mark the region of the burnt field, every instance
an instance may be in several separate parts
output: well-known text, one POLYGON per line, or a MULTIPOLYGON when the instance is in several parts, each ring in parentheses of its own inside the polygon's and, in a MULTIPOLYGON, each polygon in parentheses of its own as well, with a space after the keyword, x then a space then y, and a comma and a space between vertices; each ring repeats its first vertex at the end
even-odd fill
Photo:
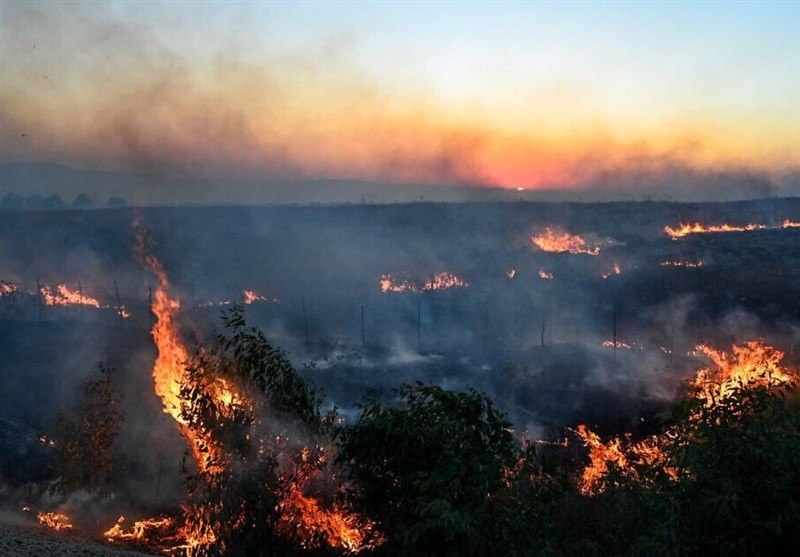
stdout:
MULTIPOLYGON (((401 381, 421 380, 461 387, 467 384, 502 393, 513 378, 529 381, 553 374, 550 390, 598 381, 591 390, 609 388, 609 395, 624 383, 642 390, 634 397, 665 396, 674 386, 669 383, 689 351, 704 341, 723 347, 741 338, 770 337, 792 355, 800 324, 800 228, 780 228, 781 222, 800 218, 800 199, 711 204, 637 203, 581 204, 419 204, 386 206, 163 208, 137 211, 156 239, 154 249, 168 274, 172 293, 181 301, 188 344, 207 337, 228 302, 244 302, 243 290, 254 292, 246 309, 248 321, 263 328, 270 340, 287 351, 293 363, 324 389, 330 401, 346 409, 368 389, 398 386, 401 381), (544 252, 530 238, 549 227, 580 236, 599 248, 599 255, 544 252), (694 234, 673 240, 663 231, 666 226, 695 222, 740 225, 759 223, 773 228, 752 231, 694 234), (457 277, 462 283, 423 290, 424 283, 439 273, 457 277)), ((90 370, 97 361, 127 366, 132 358, 115 356, 124 351, 142 356, 130 374, 148 376, 146 359, 155 351, 148 332, 153 320, 149 305, 156 282, 133 256, 132 210, 2 212, 2 280, 18 288, 0 298, 5 384, 37 376, 45 387, 35 396, 49 396, 47 407, 58 404, 69 379, 90 370), (103 306, 51 304, 34 293, 38 287, 64 285, 103 306), (122 320, 115 309, 121 303, 131 315, 122 320)), ((4 408, 11 418, 35 417, 39 404, 13 404, 31 395, 6 388, 4 408)), ((527 391, 511 386, 512 407, 535 416, 543 411, 527 391)), ((586 406, 573 399, 567 406, 586 406)))
POLYGON ((418 381, 457 391, 473 386, 509 416, 517 438, 559 444, 581 423, 603 435, 630 431, 640 436, 654 430, 657 417, 688 391, 688 381, 708 356, 698 345, 721 351, 746 341, 762 341, 785 354, 784 365, 797 368, 800 359, 800 198, 726 203, 507 203, 241 207, 190 207, 69 211, 0 211, 0 362, 0 495, 4 504, 17 507, 21 497, 43 507, 64 500, 30 495, 56 478, 54 438, 60 417, 74 407, 98 363, 113 368, 125 420, 117 441, 116 489, 128 494, 112 502, 80 504, 86 529, 97 530, 126 506, 144 510, 174 508, 183 498, 178 465, 186 446, 153 385, 154 362, 163 349, 150 332, 163 317, 158 310, 160 293, 169 294, 171 320, 189 354, 223 328, 221 314, 240 303, 247 324, 257 326, 308 383, 321 389, 322 409, 336 408, 343 423, 358 421, 358 404, 366 394, 397 401, 396 387, 418 381), (666 231, 697 222, 699 228, 678 234, 666 231), (143 248, 158 264, 143 262, 143 248), (152 240, 141 246, 141 231, 152 240))

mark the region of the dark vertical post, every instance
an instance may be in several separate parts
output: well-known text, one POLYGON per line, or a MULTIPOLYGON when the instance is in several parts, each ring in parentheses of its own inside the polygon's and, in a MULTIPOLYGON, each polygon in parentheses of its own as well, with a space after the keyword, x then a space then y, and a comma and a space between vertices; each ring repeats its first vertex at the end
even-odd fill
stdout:
POLYGON ((123 312, 122 308, 122 304, 116 280, 114 278, 114 284, 116 296, 117 304, 117 312, 120 319, 120 323, 124 322, 123 312))
POLYGON ((616 306, 614 306, 613 313, 613 365, 615 371, 616 369, 616 364, 617 342, 617 313, 616 306))
POLYGON ((305 343, 307 344, 309 341, 308 327, 307 316, 306 308, 304 300, 304 296, 301 296, 302 311, 303 315, 304 329, 304 333, 305 343))
POLYGON ((546 321, 543 316, 541 324, 540 343, 540 358, 543 365, 544 359, 545 339, 546 321))
POLYGON ((40 282, 38 278, 37 279, 37 290, 38 312, 38 319, 41 320, 42 318, 42 313, 43 309, 42 304, 42 296, 40 282))
POLYGON ((364 306, 362 303, 361 308, 361 336, 362 350, 366 349, 365 348, 365 321, 364 306))
POLYGON ((418 301, 418 313, 417 317, 418 317, 417 321, 418 351, 421 355, 421 301, 418 301))
POLYGON ((670 350, 669 359, 669 366, 671 370, 673 366, 675 348, 675 328, 674 323, 671 330, 670 350))

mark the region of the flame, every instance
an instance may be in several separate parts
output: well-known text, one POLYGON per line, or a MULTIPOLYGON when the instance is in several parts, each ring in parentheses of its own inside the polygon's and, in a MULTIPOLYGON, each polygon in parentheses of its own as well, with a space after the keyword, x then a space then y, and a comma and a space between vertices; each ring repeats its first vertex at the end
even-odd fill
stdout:
POLYGON ((571 235, 565 232, 558 233, 548 227, 545 232, 539 235, 531 237, 531 241, 541 250, 547 252, 568 252, 572 254, 585 254, 595 256, 599 255, 600 251, 600 247, 590 245, 585 239, 578 235, 571 235))
POLYGON ((0 297, 8 296, 18 291, 18 287, 11 283, 4 281, 0 281, 0 297))
POLYGON ((505 273, 510 280, 515 278, 517 272, 516 269, 512 268, 505 273))
POLYGON ((397 279, 389 274, 383 274, 379 284, 382 293, 427 292, 446 289, 467 287, 468 283, 460 277, 451 273, 444 271, 435 274, 429 279, 420 285, 409 279, 397 279))
POLYGON ((305 541, 301 544, 306 548, 312 548, 315 537, 321 534, 330 547, 343 549, 348 552, 356 553, 364 549, 367 536, 372 530, 372 524, 359 524, 364 521, 358 515, 347 513, 336 506, 328 510, 322 509, 316 499, 303 495, 299 487, 295 484, 281 503, 282 514, 279 530, 286 534, 294 532, 298 538, 305 541))
POLYGON ((47 513, 39 512, 36 517, 40 523, 56 531, 68 530, 73 528, 70 518, 65 514, 61 513, 49 512, 47 513))
POLYGON ((731 354, 718 351, 704 344, 696 346, 695 351, 704 355, 712 361, 716 369, 704 368, 700 369, 691 384, 696 390, 696 396, 705 402, 707 406, 718 404, 728 398, 738 386, 758 386, 773 388, 797 382, 797 373, 788 369, 781 364, 785 354, 779 350, 760 341, 749 341, 740 345, 733 345, 731 354))
POLYGON ((762 224, 756 224, 752 223, 741 226, 726 224, 707 226, 697 222, 693 224, 687 223, 680 223, 675 229, 669 226, 665 226, 664 231, 671 239, 676 240, 691 234, 715 233, 732 232, 743 232, 768 229, 791 228, 800 227, 800 222, 787 219, 782 222, 780 226, 769 226, 762 224))
POLYGON ((553 280, 554 276, 552 273, 548 272, 543 269, 540 269, 538 273, 539 278, 543 280, 553 280))
POLYGON ((632 349, 632 345, 622 340, 617 340, 616 342, 612 340, 605 340, 603 343, 603 347, 608 348, 613 348, 615 347, 621 349, 630 350, 632 349))
POLYGON ((436 274, 422 286, 422 291, 428 291, 441 290, 460 287, 467 287, 468 283, 461 278, 448 272, 441 272, 436 274))
POLYGON ((659 266, 666 267, 678 267, 697 268, 703 266, 703 262, 679 261, 662 261, 659 266))
POLYGON ((252 290, 247 289, 242 291, 242 295, 244 304, 248 305, 252 304, 256 302, 261 302, 278 303, 279 301, 276 297, 267 297, 259 294, 252 290))
POLYGON ((78 291, 72 290, 62 283, 57 285, 56 291, 47 286, 42 286, 40 289, 45 304, 50 306, 59 305, 63 306, 70 305, 85 305, 97 308, 102 307, 99 301, 92 297, 85 295, 78 291))
POLYGON ((115 525, 102 534, 109 542, 120 541, 142 541, 148 538, 153 531, 159 531, 174 525, 174 520, 168 517, 158 518, 152 518, 134 522, 133 527, 127 532, 122 528, 125 521, 124 515, 120 516, 115 525))
POLYGON ((392 292, 396 293, 409 292, 417 292, 418 290, 412 281, 404 280, 394 279, 390 274, 385 274, 381 276, 380 287, 382 293, 388 293, 392 292))
MULTIPOLYGON (((723 404, 740 388, 764 387, 768 389, 776 389, 798 383, 798 372, 783 366, 784 353, 779 350, 760 341, 749 341, 738 345, 733 345, 730 353, 718 351, 705 345, 696 346, 695 352, 706 356, 713 364, 713 369, 707 366, 700 369, 691 383, 695 390, 695 395, 707 407, 723 404)), ((589 451, 590 462, 582 472, 578 487, 584 495, 593 495, 601 492, 604 488, 603 480, 607 477, 612 465, 621 475, 638 482, 648 481, 640 472, 642 467, 655 468, 674 481, 687 472, 670 465, 663 448, 673 442, 686 443, 691 432, 676 426, 659 435, 654 435, 635 443, 631 442, 629 433, 611 439, 605 443, 584 425, 579 425, 575 431, 589 451)), ((697 412, 689 415, 689 424, 698 418, 697 412)))

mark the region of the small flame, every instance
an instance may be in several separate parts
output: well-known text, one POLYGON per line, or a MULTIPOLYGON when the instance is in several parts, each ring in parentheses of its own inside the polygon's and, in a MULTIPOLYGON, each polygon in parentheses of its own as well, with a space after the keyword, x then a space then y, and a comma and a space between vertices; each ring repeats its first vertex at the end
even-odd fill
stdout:
POLYGON ((242 291, 242 295, 244 304, 249 305, 257 302, 278 303, 279 301, 276 297, 267 297, 259 294, 252 290, 247 289, 242 291))
POLYGON ((623 340, 617 340, 616 342, 612 340, 605 340, 603 343, 603 347, 608 348, 616 348, 628 350, 632 350, 632 345, 628 343, 623 340))
POLYGON ((467 287, 468 283, 460 277, 451 273, 445 271, 434 274, 432 277, 420 285, 409 279, 397 279, 389 274, 383 274, 379 283, 380 287, 382 293, 427 292, 433 291, 467 287))
POLYGON ((531 237, 531 241, 542 251, 555 253, 568 252, 572 254, 585 254, 595 256, 599 255, 600 251, 600 247, 591 245, 582 237, 578 235, 571 235, 565 232, 559 233, 548 227, 544 233, 531 237))
POLYGON ((517 273, 516 269, 512 268, 505 273, 510 280, 515 278, 515 277, 517 273))
POLYGON ((461 278, 453 274, 446 272, 442 272, 436 274, 421 287, 423 291, 443 290, 452 288, 467 287, 468 283, 461 278))
POLYGON ((681 261, 662 261, 659 266, 666 267, 676 267, 697 268, 703 266, 703 262, 681 261))
POLYGON ((40 290, 41 294, 46 305, 51 306, 84 305, 94 307, 98 309, 102 307, 99 301, 94 298, 81 293, 80 291, 72 290, 62 283, 57 285, 55 291, 50 287, 46 286, 42 286, 40 290))
POLYGON ((18 291, 18 287, 11 283, 4 281, 0 281, 0 298, 3 297, 8 296, 18 291))
POLYGON ((614 269, 610 272, 604 273, 601 275, 604 280, 609 278, 610 276, 615 275, 620 275, 622 271, 620 266, 618 263, 614 263, 613 268, 614 269))
POLYGON ((553 280, 554 276, 553 274, 543 269, 540 269, 538 273, 539 278, 543 280, 553 280))
POLYGON ((70 518, 66 514, 51 512, 47 513, 39 512, 36 517, 40 523, 56 531, 68 530, 73 528, 70 518))

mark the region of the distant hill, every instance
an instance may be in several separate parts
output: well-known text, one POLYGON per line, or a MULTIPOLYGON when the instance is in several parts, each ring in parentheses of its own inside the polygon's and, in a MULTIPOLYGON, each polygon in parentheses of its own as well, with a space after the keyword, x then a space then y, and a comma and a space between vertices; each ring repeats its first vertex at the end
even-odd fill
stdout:
POLYGON ((616 179, 605 178, 602 183, 580 188, 540 190, 520 190, 475 186, 423 184, 399 184, 351 180, 266 181, 167 176, 141 173, 82 170, 46 163, 12 163, 0 165, 0 199, 10 194, 26 198, 50 199, 57 196, 68 204, 83 194, 102 207, 113 197, 118 206, 120 199, 133 206, 154 205, 275 204, 437 202, 555 201, 583 201, 587 202, 625 200, 710 201, 800 196, 800 173, 788 174, 777 183, 768 177, 745 173, 732 173, 632 176, 616 179))

